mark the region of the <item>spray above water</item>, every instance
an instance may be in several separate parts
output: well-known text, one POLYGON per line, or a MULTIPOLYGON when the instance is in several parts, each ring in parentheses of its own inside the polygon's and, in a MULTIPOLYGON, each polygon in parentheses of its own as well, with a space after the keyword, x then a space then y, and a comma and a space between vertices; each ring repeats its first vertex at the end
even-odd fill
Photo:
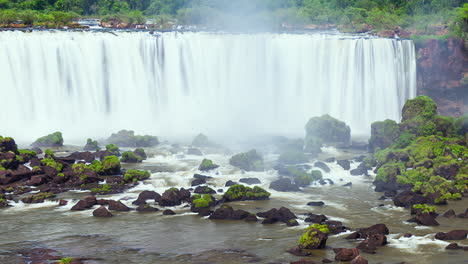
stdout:
POLYGON ((327 113, 346 122, 351 128, 351 134, 370 134, 370 122, 387 119, 400 120, 400 110, 406 100, 416 95, 416 71, 413 41, 324 34, 260 34, 180 33, 174 32, 151 35, 146 33, 46 32, 1 32, 0 37, 0 90, 5 111, 0 112, 1 134, 13 136, 20 140, 30 140, 53 131, 62 131, 67 139, 82 139, 92 136, 104 136, 121 129, 134 129, 137 133, 167 136, 192 136, 201 132, 214 136, 241 137, 248 135, 277 134, 303 136, 305 124, 309 118, 327 113))

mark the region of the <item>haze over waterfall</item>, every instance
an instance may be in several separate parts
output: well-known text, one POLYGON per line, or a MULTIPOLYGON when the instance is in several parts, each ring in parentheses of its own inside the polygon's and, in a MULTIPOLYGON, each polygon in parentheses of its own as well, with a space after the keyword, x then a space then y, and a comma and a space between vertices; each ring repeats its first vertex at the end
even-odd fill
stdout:
POLYGON ((14 135, 20 139, 31 139, 56 130, 62 131, 67 138, 81 138, 93 135, 105 136, 120 129, 132 129, 138 132, 166 136, 193 135, 199 132, 215 135, 275 134, 302 135, 304 125, 310 117, 327 113, 349 124, 353 134, 370 134, 369 126, 371 122, 388 118, 399 121, 401 109, 405 101, 416 95, 416 68, 413 42, 409 40, 355 37, 343 35, 319 34, 254 34, 192 33, 104 33, 48 32, 3 32, 0 36, 0 91, 5 111, 0 112, 3 135, 14 135))

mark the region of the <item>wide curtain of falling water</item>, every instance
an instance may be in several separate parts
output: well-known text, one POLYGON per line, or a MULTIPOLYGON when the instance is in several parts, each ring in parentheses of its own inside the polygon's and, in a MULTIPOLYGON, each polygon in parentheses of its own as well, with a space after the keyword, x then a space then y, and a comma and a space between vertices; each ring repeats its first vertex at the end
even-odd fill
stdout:
POLYGON ((197 133, 230 137, 252 135, 303 135, 305 124, 309 118, 327 113, 346 122, 352 128, 352 134, 369 134, 371 122, 388 118, 399 121, 401 109, 405 101, 416 94, 416 72, 414 46, 410 40, 357 37, 335 34, 271 34, 180 33, 92 32, 55 32, 46 31, 32 33, 0 32, 0 91, 2 109, 0 113, 0 134, 14 136, 28 140, 53 131, 63 131, 65 138, 85 138, 91 136, 105 136, 120 129, 132 129, 141 134, 192 136, 197 133))

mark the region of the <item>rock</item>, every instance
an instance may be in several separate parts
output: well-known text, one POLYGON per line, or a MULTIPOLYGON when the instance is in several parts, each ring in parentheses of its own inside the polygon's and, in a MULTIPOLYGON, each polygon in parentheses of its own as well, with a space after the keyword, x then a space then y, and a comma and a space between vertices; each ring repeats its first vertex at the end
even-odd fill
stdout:
POLYGON ((234 185, 232 186, 224 193, 223 198, 226 201, 234 201, 255 200, 264 200, 269 199, 270 193, 263 189, 263 188, 256 186, 252 188, 242 185, 238 184, 240 185, 234 185))
POLYGON ((192 179, 191 186, 197 186, 203 184, 207 183, 206 182, 206 180, 202 179, 194 179, 193 181, 192 179))
POLYGON ((460 246, 456 243, 452 243, 448 245, 447 245, 445 249, 448 250, 457 250, 462 249, 464 248, 460 246))
POLYGON ((288 224, 286 225, 290 227, 294 226, 298 226, 300 224, 296 221, 298 220, 293 219, 289 220, 286 224, 288 224))
POLYGON ((299 246, 296 246, 292 248, 287 250, 286 252, 287 252, 293 255, 298 256, 306 256, 311 255, 311 252, 305 251, 299 246))
POLYGON ((110 217, 114 216, 103 206, 100 206, 99 208, 93 211, 93 216, 98 217, 110 217))
POLYGON ((214 178, 210 176, 207 176, 199 174, 195 174, 194 173, 193 178, 197 179, 201 179, 206 181, 207 180, 214 178))
POLYGON ((196 148, 189 148, 187 151, 187 155, 191 155, 202 156, 203 154, 200 149, 196 148))
POLYGON ((308 212, 308 217, 303 221, 307 222, 318 223, 322 223, 326 221, 328 218, 324 215, 320 215, 309 213, 308 212))
POLYGON ((335 162, 336 160, 336 158, 334 157, 330 157, 332 158, 328 158, 324 160, 324 161, 328 163, 335 162))
POLYGON ((242 210, 238 209, 240 210, 234 210, 231 215, 230 219, 235 220, 239 220, 246 219, 250 214, 249 212, 242 210))
POLYGON ((378 121, 371 124, 371 136, 369 140, 369 151, 374 152, 376 148, 384 149, 392 145, 400 135, 400 129, 398 123, 393 120, 387 119, 384 121, 378 121))
POLYGON ((194 193, 203 194, 212 194, 216 193, 216 191, 210 187, 203 185, 204 186, 199 186, 195 188, 194 193))
POLYGON ((352 182, 349 182, 347 183, 341 186, 347 187, 351 187, 352 186, 352 182))
POLYGON ((99 150, 98 142, 95 139, 94 141, 90 138, 88 138, 86 143, 83 149, 85 151, 95 151, 99 150))
POLYGON ((180 205, 183 201, 187 201, 190 197, 190 192, 182 188, 180 190, 176 188, 170 188, 163 193, 159 201, 159 205, 162 206, 171 206, 180 205))
POLYGON ((415 218, 416 223, 417 223, 421 225, 428 226, 438 226, 439 224, 435 219, 435 217, 429 213, 422 213, 424 214, 417 215, 415 218))
POLYGON ((468 208, 467 208, 464 213, 461 213, 456 216, 459 218, 468 218, 468 208))
POLYGON ((130 208, 125 205, 121 202, 119 201, 109 200, 108 202, 109 208, 108 206, 108 210, 115 211, 130 211, 130 208))
POLYGON ((146 204, 143 204, 139 205, 136 209, 136 211, 141 212, 156 212, 160 210, 157 208, 151 207, 150 205, 146 204))
POLYGON ((429 202, 427 197, 424 196, 420 194, 415 193, 410 190, 406 190, 396 195, 393 199, 393 200, 395 206, 404 207, 411 207, 416 204, 426 204, 429 202))
POLYGON ((24 203, 42 203, 47 199, 53 198, 57 196, 53 193, 49 192, 39 192, 39 193, 28 196, 20 200, 24 203))
POLYGON ((249 185, 254 184, 261 184, 261 181, 257 178, 241 178, 239 181, 239 182, 249 184, 249 185))
POLYGON ((453 231, 445 232, 447 233, 441 232, 436 233, 435 238, 441 240, 462 240, 466 238, 467 236, 467 230, 451 230, 453 231))
POLYGON ((295 192, 299 191, 299 187, 295 184, 292 183, 290 179, 286 178, 282 178, 280 179, 279 179, 270 183, 270 189, 272 189, 279 192, 295 192))
POLYGON ((175 215, 176 214, 173 210, 167 209, 163 211, 163 215, 175 215))
POLYGON ((367 253, 371 253, 371 254, 375 253, 376 248, 387 244, 387 239, 385 235, 379 234, 371 234, 363 241, 357 246, 357 249, 361 250, 367 253))
POLYGON ((92 153, 88 151, 83 151, 85 152, 75 152, 65 158, 73 159, 78 161, 83 160, 88 163, 92 163, 95 159, 95 155, 92 153))
POLYGON ((312 206, 321 206, 325 205, 323 201, 315 201, 317 202, 311 201, 313 202, 308 202, 307 205, 312 206))
POLYGON ((199 167, 197 168, 201 171, 209 171, 215 169, 219 167, 220 166, 215 164, 211 161, 213 160, 206 159, 203 159, 203 160, 199 167))
POLYGON ((361 256, 357 256, 349 263, 352 264, 368 264, 368 261, 362 257, 361 256))
POLYGON ((384 196, 389 197, 395 197, 397 195, 397 191, 393 190, 389 190, 391 191, 386 191, 384 192, 384 196))
POLYGON ((326 258, 324 258, 323 260, 322 258, 322 263, 332 263, 333 261, 326 258))
POLYGON ((192 144, 193 146, 200 147, 216 147, 216 144, 210 141, 207 136, 201 133, 200 133, 193 139, 192 144))
POLYGON ((324 162, 318 161, 314 163, 314 166, 323 170, 323 171, 328 173, 329 171, 330 173, 330 169, 324 162))
POLYGON ((337 164, 341 166, 344 170, 349 170, 350 168, 350 161, 348 160, 337 160, 337 164))
POLYGON ((161 195, 154 191, 149 191, 145 190, 140 193, 138 197, 132 204, 137 205, 141 205, 146 204, 146 200, 154 199, 156 203, 157 202, 161 199, 161 195))
POLYGON ((452 209, 449 210, 443 214, 443 216, 448 218, 452 218, 456 217, 455 211, 452 209))
POLYGON ((55 133, 47 135, 43 137, 39 138, 33 143, 30 145, 33 147, 56 147, 63 146, 63 138, 61 132, 55 132, 55 133))
POLYGON ((262 223, 263 224, 267 224, 274 223, 278 221, 280 221, 286 223, 293 219, 297 219, 296 215, 289 210, 289 209, 285 207, 281 207, 280 209, 273 208, 268 211, 264 212, 261 212, 257 213, 258 218, 259 217, 266 218, 262 223))
POLYGON ((253 220, 250 213, 243 210, 234 210, 231 206, 225 205, 224 205, 217 209, 210 215, 209 219, 213 219, 224 220, 228 219, 233 220, 239 220, 246 219, 247 221, 251 221, 253 220))
POLYGON ((346 239, 351 239, 366 238, 371 235, 374 234, 388 235, 389 233, 389 231, 386 225, 384 224, 378 224, 365 228, 361 228, 357 229, 357 231, 349 235, 346 239))
POLYGON ((328 230, 326 226, 318 224, 314 224, 309 226, 304 234, 300 237, 299 242, 299 247, 303 248, 304 249, 320 249, 325 248, 327 239, 328 239, 328 230))
POLYGON ((316 264, 318 263, 309 259, 301 259, 297 261, 293 261, 289 263, 291 264, 316 264))
POLYGON ((70 210, 75 211, 80 211, 91 208, 93 206, 97 204, 97 199, 93 196, 89 196, 82 200, 78 201, 70 210))
POLYGON ((34 177, 33 175, 29 181, 29 184, 33 186, 38 186, 47 182, 47 176, 45 175, 35 175, 34 177))
POLYGON ((409 233, 405 233, 403 236, 403 237, 408 238, 413 236, 413 234, 409 233))
POLYGON ((328 179, 323 179, 319 180, 319 183, 322 185, 328 185, 326 184, 332 185, 334 184, 333 180, 326 178, 328 179))
POLYGON ((60 201, 59 199, 59 206, 64 206, 68 204, 68 201, 66 200, 61 199, 60 201))
POLYGON ((258 219, 255 214, 248 214, 250 215, 246 217, 245 220, 246 221, 250 221, 254 222, 258 221, 258 219))
POLYGON ((201 217, 205 217, 210 215, 214 212, 208 208, 202 208, 198 210, 198 215, 201 217))
POLYGON ((347 229, 347 227, 343 225, 343 223, 339 221, 332 221, 329 220, 325 221, 325 223, 328 227, 330 233, 333 234, 338 234, 346 231, 347 229))
POLYGON ((120 161, 122 162, 129 163, 140 163, 144 160, 143 159, 141 156, 135 154, 134 152, 130 151, 125 151, 121 153, 121 157, 120 161))
POLYGON ((359 254, 359 250, 356 248, 349 249, 347 248, 334 248, 333 250, 335 253, 335 260, 340 261, 350 261, 356 258, 359 254))
POLYGON ((225 187, 229 187, 235 185, 239 184, 236 182, 234 182, 230 180, 229 180, 225 183, 225 187))
POLYGON ((306 142, 311 139, 315 138, 324 143, 339 144, 343 144, 348 145, 350 142, 350 128, 343 122, 327 114, 320 117, 314 117, 309 120, 305 126, 306 130, 306 142))
POLYGON ((242 153, 237 154, 231 157, 229 161, 230 165, 237 167, 246 171, 263 171, 264 169, 263 158, 257 153, 255 149, 253 149, 248 152, 242 153))
POLYGON ((366 166, 367 165, 363 162, 359 164, 357 168, 350 171, 351 175, 357 176, 360 175, 367 175, 367 171, 371 169, 370 168, 366 166))

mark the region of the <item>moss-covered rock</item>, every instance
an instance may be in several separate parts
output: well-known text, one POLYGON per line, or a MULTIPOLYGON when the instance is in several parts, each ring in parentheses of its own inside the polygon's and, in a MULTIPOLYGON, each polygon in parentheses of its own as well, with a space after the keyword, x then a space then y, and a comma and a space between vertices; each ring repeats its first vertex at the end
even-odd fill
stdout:
POLYGON ((112 155, 110 156, 106 156, 102 162, 102 170, 103 168, 102 174, 105 175, 116 175, 120 174, 121 165, 119 160, 117 156, 112 155))
POLYGON ((227 201, 248 200, 261 200, 268 199, 270 195, 271 194, 262 188, 257 186, 253 188, 248 187, 243 185, 238 184, 230 187, 223 196, 226 200, 227 201))
POLYGON ((193 139, 192 144, 193 146, 198 147, 215 147, 216 145, 216 144, 209 140, 209 138, 205 135, 201 133, 200 133, 193 139))
POLYGON ((58 147, 63 146, 63 140, 62 133, 60 132, 57 132, 53 133, 37 139, 32 145, 34 147, 58 147))
POLYGON ((108 194, 112 192, 112 187, 108 184, 102 184, 104 185, 100 185, 96 188, 92 188, 91 191, 96 194, 100 194, 103 195, 108 194))
POLYGON ((18 150, 17 145, 12 137, 4 137, 0 136, 0 152, 8 152, 10 151, 16 154, 18 153, 18 150))
POLYGON ((427 120, 433 119, 437 112, 437 106, 435 102, 431 98, 426 96, 420 95, 413 99, 407 100, 402 110, 402 122, 410 120, 414 118, 421 118, 427 120))
POLYGON ((55 160, 51 158, 44 158, 46 159, 42 159, 41 162, 42 165, 47 166, 54 168, 57 172, 61 172, 63 168, 63 165, 55 160))
POLYGON ((125 182, 135 182, 144 180, 148 179, 151 175, 152 174, 148 171, 138 170, 133 169, 125 172, 123 176, 125 182))
POLYGON ((310 119, 307 123, 305 127, 306 131, 306 144, 310 139, 315 138, 319 139, 321 142, 329 144, 343 144, 348 145, 350 142, 350 128, 343 122, 327 114, 320 117, 314 117, 310 119))
POLYGON ((231 165, 247 171, 263 171, 264 169, 263 158, 257 153, 255 149, 253 149, 249 151, 244 153, 240 153, 235 155, 230 158, 229 162, 231 165))
POLYGON ((202 163, 200 164, 198 169, 201 171, 207 171, 215 169, 219 167, 220 166, 215 164, 209 159, 203 159, 202 163))
POLYGON ((118 146, 114 144, 109 144, 105 146, 107 151, 112 155, 116 156, 120 156, 120 150, 118 146))
POLYGON ((144 149, 142 148, 136 148, 133 152, 134 154, 139 156, 144 160, 148 159, 147 158, 147 155, 144 149))
POLYGON ((98 143, 95 139, 94 141, 90 138, 88 138, 86 143, 83 149, 85 151, 98 151, 99 149, 98 143))
POLYGON ((121 154, 121 158, 120 160, 121 162, 132 163, 139 163, 143 161, 143 158, 137 155, 135 155, 135 153, 131 151, 126 151, 121 154))
POLYGON ((139 148, 144 147, 154 147, 158 145, 159 145, 159 140, 157 136, 146 135, 140 136, 142 135, 136 135, 135 138, 135 146, 139 148))
POLYGON ((327 225, 313 224, 308 227, 306 231, 300 238, 298 242, 299 242, 299 247, 305 249, 318 249, 325 248, 328 237, 329 230, 327 225))
POLYGON ((26 197, 22 199, 22 202, 27 203, 41 203, 45 201, 46 199, 50 199, 55 197, 57 196, 53 193, 49 192, 39 192, 39 193, 29 196, 26 197))
POLYGON ((393 120, 388 119, 384 121, 373 122, 371 126, 371 136, 369 140, 369 151, 373 152, 377 148, 383 149, 391 146, 394 142, 400 135, 399 125, 393 120))
POLYGON ((307 163, 309 160, 306 155, 302 152, 298 151, 289 151, 281 154, 278 159, 278 162, 284 164, 296 164, 307 163))
POLYGON ((106 142, 110 144, 114 144, 120 147, 153 147, 158 145, 160 140, 155 136, 147 135, 141 136, 143 135, 135 135, 134 131, 130 130, 121 130, 120 132, 114 133, 108 138, 106 142))
POLYGON ((466 114, 454 120, 454 125, 456 133, 461 136, 467 135, 468 131, 468 114, 466 114))

